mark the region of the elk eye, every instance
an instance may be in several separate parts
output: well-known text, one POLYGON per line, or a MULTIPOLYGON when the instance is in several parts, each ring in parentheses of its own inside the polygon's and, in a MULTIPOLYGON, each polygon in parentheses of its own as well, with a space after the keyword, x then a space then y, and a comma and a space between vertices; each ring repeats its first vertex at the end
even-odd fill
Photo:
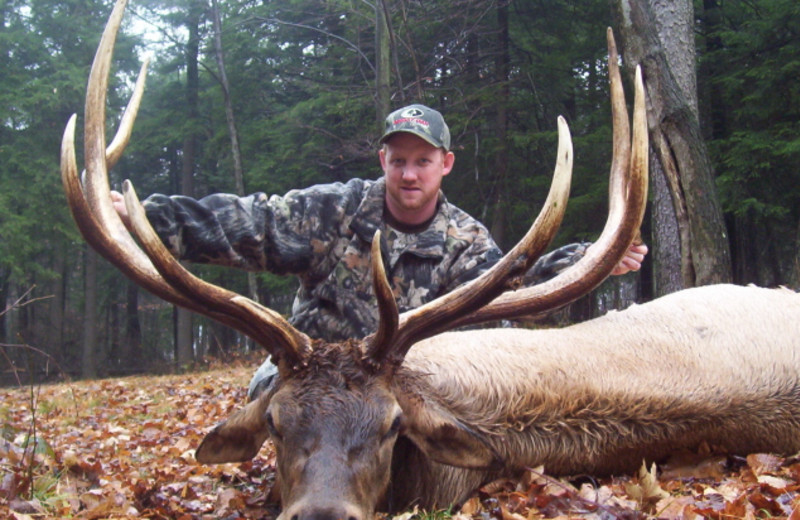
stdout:
POLYGON ((282 437, 276 428, 274 420, 272 414, 268 412, 266 420, 268 431, 271 437, 275 440, 280 440, 282 437))
POLYGON ((402 428, 403 424, 402 415, 397 415, 394 419, 389 429, 383 438, 387 439, 391 438, 395 436, 399 433, 402 428))

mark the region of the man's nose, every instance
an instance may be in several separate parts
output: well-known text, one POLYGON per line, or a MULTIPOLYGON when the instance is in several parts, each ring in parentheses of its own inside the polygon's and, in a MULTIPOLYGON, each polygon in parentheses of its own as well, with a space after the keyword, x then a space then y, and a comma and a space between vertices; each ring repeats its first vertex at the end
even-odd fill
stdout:
POLYGON ((405 166, 403 169, 402 176, 403 180, 416 180, 418 172, 416 166, 405 166))

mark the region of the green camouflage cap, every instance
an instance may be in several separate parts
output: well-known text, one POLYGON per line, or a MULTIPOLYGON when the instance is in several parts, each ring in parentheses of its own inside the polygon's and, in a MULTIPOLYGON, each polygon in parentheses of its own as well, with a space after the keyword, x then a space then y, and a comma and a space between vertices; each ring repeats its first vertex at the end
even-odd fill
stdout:
POLYGON ((385 133, 378 143, 383 144, 392 135, 399 132, 406 132, 416 135, 436 147, 449 150, 451 142, 449 129, 440 112, 420 104, 414 104, 399 109, 389 114, 385 121, 385 133))

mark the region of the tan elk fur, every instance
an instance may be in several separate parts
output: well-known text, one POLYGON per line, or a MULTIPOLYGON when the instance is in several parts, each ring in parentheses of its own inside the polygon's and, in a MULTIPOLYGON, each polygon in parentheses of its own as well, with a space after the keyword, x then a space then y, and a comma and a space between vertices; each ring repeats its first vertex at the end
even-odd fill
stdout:
MULTIPOLYGON (((645 461, 657 461, 682 448, 695 449, 702 442, 727 453, 776 452, 789 454, 800 450, 800 295, 789 290, 717 285, 683 291, 564 329, 537 330, 505 329, 445 333, 417 344, 405 358, 404 370, 427 390, 489 443, 507 464, 502 474, 540 465, 550 474, 601 474, 633 471, 645 461)), ((464 499, 476 486, 500 473, 438 466, 411 494, 424 504, 442 506, 464 499)), ((393 480, 414 480, 420 469, 411 465, 393 476, 393 480)))

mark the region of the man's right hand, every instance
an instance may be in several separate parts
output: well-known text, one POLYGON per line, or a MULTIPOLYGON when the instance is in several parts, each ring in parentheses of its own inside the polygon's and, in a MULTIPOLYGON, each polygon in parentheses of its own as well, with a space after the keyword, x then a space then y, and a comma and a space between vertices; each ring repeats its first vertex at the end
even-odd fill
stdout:
POLYGON ((112 204, 114 208, 120 217, 124 225, 129 229, 131 229, 130 220, 124 198, 122 194, 116 191, 112 190, 110 193, 112 204))

